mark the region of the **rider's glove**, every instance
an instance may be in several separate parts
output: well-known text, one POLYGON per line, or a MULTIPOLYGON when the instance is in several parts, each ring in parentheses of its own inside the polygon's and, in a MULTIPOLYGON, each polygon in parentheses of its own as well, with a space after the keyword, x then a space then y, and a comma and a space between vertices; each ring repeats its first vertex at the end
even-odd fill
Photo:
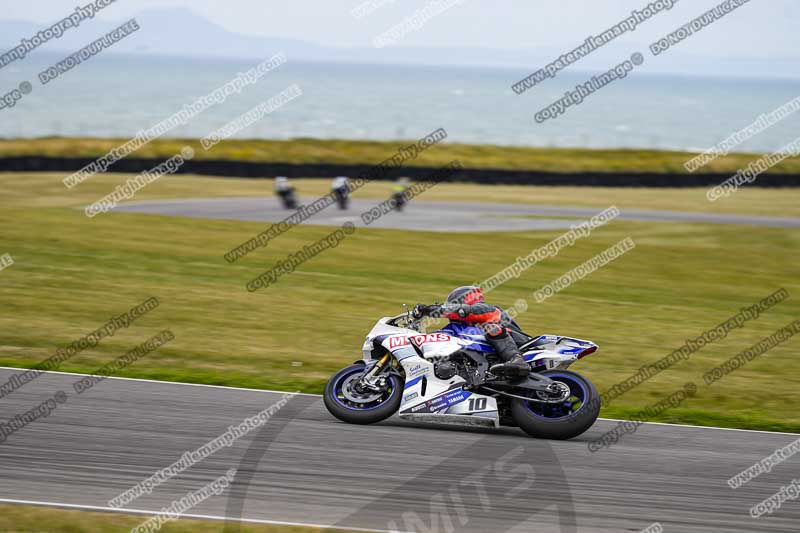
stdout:
POLYGON ((418 304, 414 306, 414 307, 411 313, 413 318, 419 319, 426 315, 429 306, 422 304, 418 304))
POLYGON ((436 318, 440 318, 443 312, 443 305, 441 304, 435 303, 430 305, 418 304, 413 308, 412 312, 412 316, 417 319, 421 318, 425 316, 436 318))

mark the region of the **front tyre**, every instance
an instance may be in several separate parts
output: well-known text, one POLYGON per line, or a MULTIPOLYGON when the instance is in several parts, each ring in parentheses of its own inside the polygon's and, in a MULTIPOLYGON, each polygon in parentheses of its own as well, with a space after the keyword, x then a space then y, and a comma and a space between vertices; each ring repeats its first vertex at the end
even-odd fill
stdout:
POLYGON ((330 379, 325 388, 323 396, 325 406, 331 414, 340 420, 353 424, 371 424, 384 420, 397 412, 401 403, 404 381, 401 376, 391 374, 386 376, 386 385, 381 391, 359 390, 358 381, 369 369, 363 365, 351 365, 341 370, 330 379))
MULTIPOLYGON (((555 403, 530 402, 519 399, 512 399, 511 410, 513 418, 524 431, 533 437, 558 440, 570 439, 583 433, 593 425, 599 415, 600 407, 599 395, 594 385, 577 373, 564 370, 543 371, 541 374, 569 388, 569 394, 565 400, 555 403)), ((544 399, 543 393, 527 391, 529 395, 535 395, 544 399)))

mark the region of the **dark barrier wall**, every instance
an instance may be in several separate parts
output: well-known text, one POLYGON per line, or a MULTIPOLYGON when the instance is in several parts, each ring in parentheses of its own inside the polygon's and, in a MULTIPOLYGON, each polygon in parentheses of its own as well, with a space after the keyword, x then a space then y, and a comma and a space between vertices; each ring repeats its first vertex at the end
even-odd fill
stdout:
MULTIPOLYGON (((495 169, 474 169, 466 168, 452 172, 444 181, 496 184, 627 187, 696 187, 717 185, 730 178, 733 174, 701 174, 617 173, 588 172, 580 173, 562 173, 535 171, 495 169)), ((236 161, 193 160, 186 162, 177 173, 250 178, 271 178, 277 175, 292 177, 332 177, 341 175, 356 177, 367 172, 371 167, 366 165, 303 164, 243 162, 236 161)), ((91 163, 94 159, 82 158, 15 157, 0 159, 0 172, 74 172, 91 163)), ((113 165, 108 172, 137 173, 150 169, 162 163, 163 159, 142 159, 126 158, 113 165)), ((765 187, 800 187, 800 175, 778 174, 763 174, 750 186, 765 187)), ((388 172, 381 179, 393 179, 401 174, 420 181, 439 169, 432 167, 418 167, 410 166, 388 172)))

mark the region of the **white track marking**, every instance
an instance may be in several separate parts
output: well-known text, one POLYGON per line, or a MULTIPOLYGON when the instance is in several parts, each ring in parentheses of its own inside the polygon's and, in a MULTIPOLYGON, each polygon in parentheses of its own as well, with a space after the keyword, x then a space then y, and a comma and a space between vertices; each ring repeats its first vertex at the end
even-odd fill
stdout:
MULTIPOLYGON (((151 383, 162 384, 166 384, 190 386, 215 388, 232 390, 256 392, 262 392, 285 394, 290 393, 289 391, 280 391, 264 389, 258 389, 239 387, 224 386, 183 382, 179 382, 134 378, 111 376, 107 376, 106 379, 113 379, 151 383)), ((91 374, 73 372, 51 371, 39 371, 41 372, 55 374, 81 376, 90 376, 91 374)), ((22 372, 36 369, 34 369, 0 366, 0 369, 14 370, 22 372)), ((291 393, 303 396, 321 397, 321 395, 308 393, 291 393)))
MULTIPOLYGON (((112 379, 162 384, 203 387, 242 391, 281 394, 286 394, 290 391, 281 391, 266 389, 259 389, 202 384, 134 378, 109 376, 107 379, 112 379)), ((679 424, 655 422, 644 422, 644 424, 674 427, 680 427, 702 429, 709 429, 725 431, 732 431, 758 433, 777 435, 798 435, 798 433, 779 432, 773 431, 743 429, 679 424)), ((41 371, 46 373, 81 376, 89 376, 90 374, 72 372, 50 371, 41 371)), ((0 366, 0 369, 12 370, 21 372, 34 369, 0 366)), ((624 422, 629 420, 620 419, 598 418, 598 420, 617 422, 624 422)), ((306 393, 295 393, 298 395, 322 398, 319 394, 306 393)))

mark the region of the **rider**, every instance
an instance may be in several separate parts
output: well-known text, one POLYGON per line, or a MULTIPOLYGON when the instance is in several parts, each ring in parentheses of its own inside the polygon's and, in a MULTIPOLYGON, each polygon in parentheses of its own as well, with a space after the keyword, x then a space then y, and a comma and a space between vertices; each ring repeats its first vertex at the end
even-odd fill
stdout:
POLYGON ((395 207, 398 211, 402 210, 408 199, 407 195, 410 188, 410 179, 407 177, 400 177, 394 184, 392 188, 392 199, 394 202, 395 207))
POLYGON ((274 183, 274 189, 276 194, 280 196, 284 196, 290 192, 293 188, 286 176, 276 176, 274 183))
POLYGON ((411 184, 411 181, 409 177, 400 177, 394 184, 392 188, 393 193, 396 195, 400 194, 401 195, 405 193, 409 188, 411 184))
POLYGON ((345 176, 338 176, 333 181, 331 185, 331 189, 339 205, 339 209, 347 209, 347 201, 349 190, 349 179, 345 176))
POLYGON ((455 289, 448 295, 446 304, 436 304, 429 306, 418 304, 414 309, 414 314, 420 317, 425 315, 446 318, 452 321, 460 322, 479 327, 484 331, 487 341, 496 351, 504 363, 492 366, 490 371, 507 375, 526 376, 530 373, 530 368, 521 355, 517 345, 509 333, 510 328, 519 329, 519 327, 502 308, 485 303, 483 292, 481 288, 476 286, 463 286, 455 289))
POLYGON ((332 182, 331 186, 331 190, 335 192, 341 191, 346 193, 349 188, 349 181, 348 177, 344 176, 336 176, 332 182))

